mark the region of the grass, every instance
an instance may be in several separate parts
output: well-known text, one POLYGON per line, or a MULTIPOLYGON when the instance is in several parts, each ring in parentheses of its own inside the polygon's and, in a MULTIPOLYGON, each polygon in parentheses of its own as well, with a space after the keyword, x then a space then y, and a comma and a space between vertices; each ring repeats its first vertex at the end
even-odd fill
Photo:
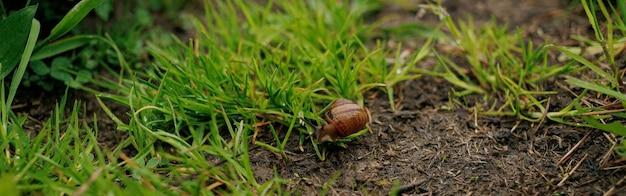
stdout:
MULTIPOLYGON (((175 195, 179 194, 212 195, 216 194, 271 195, 293 194, 288 188, 291 182, 277 173, 269 180, 259 182, 254 172, 250 152, 255 149, 267 150, 285 158, 295 149, 312 146, 321 162, 326 158, 326 144, 319 144, 313 136, 316 128, 324 123, 323 114, 334 99, 345 97, 364 105, 364 92, 377 91, 387 96, 390 108, 395 111, 394 87, 400 82, 417 78, 423 74, 443 78, 455 87, 452 94, 460 107, 471 108, 479 115, 510 116, 537 123, 549 120, 574 126, 592 127, 626 137, 623 86, 616 57, 620 50, 623 16, 615 13, 625 5, 612 6, 583 0, 581 4, 588 15, 595 36, 594 40, 578 37, 593 47, 601 48, 601 58, 590 59, 570 48, 553 44, 538 45, 526 39, 522 34, 492 22, 481 25, 455 20, 436 5, 422 7, 440 14, 443 28, 428 31, 438 33, 407 56, 402 45, 392 49, 373 39, 380 27, 364 20, 380 4, 376 1, 269 1, 263 4, 234 0, 230 1, 205 1, 204 16, 190 18, 197 36, 193 39, 183 41, 173 35, 161 34, 141 37, 147 23, 127 37, 118 32, 112 37, 96 37, 106 45, 108 63, 121 65, 119 72, 106 65, 106 76, 95 74, 91 85, 77 87, 95 96, 98 103, 116 126, 117 130, 100 130, 100 117, 86 111, 83 103, 76 102, 69 106, 64 96, 38 130, 24 130, 25 124, 32 123, 27 117, 11 112, 11 105, 29 57, 23 57, 6 97, 2 84, 0 142, 0 192, 14 194, 152 194, 175 195), (550 100, 561 90, 546 84, 563 79, 573 93, 573 102, 562 108, 550 108, 550 100), (97 139, 106 135, 122 133, 129 136, 112 146, 102 145, 97 139), (569 62, 559 63, 550 57, 558 52, 570 58, 569 62), (110 101, 128 108, 126 113, 110 110, 110 101), (449 46, 458 52, 432 50, 435 43, 449 46), (150 60, 142 63, 135 56, 145 51, 149 52, 150 60), (435 60, 435 68, 418 66, 425 59, 435 60), (150 40, 145 48, 137 49, 138 39, 150 40)), ((364 130, 330 145, 347 145, 369 131, 364 130)), ((322 193, 327 193, 340 174, 336 173, 322 188, 322 193)))
POLYGON ((474 101, 476 105, 467 105, 474 108, 475 112, 485 115, 508 116, 513 116, 530 121, 540 121, 543 114, 549 112, 545 105, 548 101, 546 97, 557 93, 556 91, 546 89, 543 84, 555 78, 572 72, 578 68, 574 64, 568 63, 561 65, 550 64, 548 51, 545 47, 537 46, 523 37, 520 31, 510 33, 507 27, 490 22, 479 27, 470 22, 456 22, 444 13, 442 13, 443 20, 449 33, 447 40, 442 42, 461 52, 455 56, 437 55, 438 65, 432 70, 421 69, 422 73, 443 78, 456 87, 453 96, 458 97, 469 97, 474 94, 481 97, 480 101, 474 101), (451 60, 454 56, 463 60, 451 60))
MULTIPOLYGON (((372 50, 365 46, 363 38, 372 27, 362 22, 362 15, 367 12, 359 4, 337 3, 331 1, 291 3, 280 1, 264 5, 233 2, 207 2, 204 24, 200 19, 194 20, 199 39, 165 46, 151 45, 148 50, 156 58, 148 71, 135 71, 130 68, 128 73, 119 76, 120 80, 98 83, 116 92, 99 96, 131 107, 130 123, 123 123, 117 126, 146 142, 135 144, 140 148, 153 145, 154 140, 166 140, 174 146, 193 147, 203 145, 219 145, 220 140, 215 138, 224 133, 234 135, 233 124, 241 123, 248 129, 260 131, 273 134, 273 139, 266 141, 253 139, 254 144, 283 155, 292 138, 296 138, 299 145, 309 143, 320 149, 312 136, 315 129, 311 124, 320 125, 324 122, 320 115, 332 100, 342 97, 363 102, 362 93, 373 88, 386 91, 393 106, 393 86, 399 82, 417 77, 411 68, 428 54, 429 44, 407 59, 401 59, 399 50, 390 50, 379 47, 372 50), (396 56, 396 63, 389 64, 385 59, 389 56, 396 56), (267 127, 254 126, 268 122, 267 127), (210 133, 207 139, 203 133, 210 133)), ((320 150, 317 155, 324 160, 324 152, 320 150)))
MULTIPOLYGON (((432 70, 419 70, 423 73, 443 78, 456 87, 453 95, 457 97, 462 107, 472 107, 477 114, 492 116, 512 116, 526 121, 543 123, 547 118, 553 122, 576 126, 593 128, 613 133, 619 136, 626 136, 626 127, 624 123, 626 100, 624 93, 623 72, 616 63, 616 58, 623 49, 624 37, 616 37, 615 27, 623 27, 622 15, 624 12, 622 2, 616 6, 599 1, 580 0, 596 39, 591 40, 578 35, 572 37, 589 44, 586 49, 560 46, 551 43, 537 46, 522 37, 519 32, 510 33, 508 29, 492 22, 478 27, 471 22, 455 22, 445 11, 436 6, 428 7, 442 18, 448 33, 448 38, 443 42, 454 47, 461 53, 452 57, 461 57, 463 60, 451 60, 450 55, 438 55, 438 66, 432 70), (561 108, 550 108, 550 98, 559 99, 559 96, 571 96, 573 101, 561 108), (571 59, 561 64, 549 56, 553 50, 571 59), (586 57, 582 51, 600 51, 597 59, 586 57), (558 83, 562 79, 571 87, 559 88, 549 83, 558 83), (472 101, 472 95, 483 97, 478 101, 472 101)), ((626 141, 616 150, 623 155, 626 141)), ((625 32, 620 29, 621 36, 625 32)))
MULTIPOLYGON (((146 148, 130 159, 127 146, 133 139, 129 138, 112 147, 102 146, 97 139, 102 132, 98 128, 98 116, 86 116, 82 104, 77 102, 71 107, 64 106, 65 98, 55 108, 49 120, 41 124, 42 129, 27 131, 22 128, 27 119, 23 116, 19 117, 12 117, 8 130, 3 136, 3 141, 0 163, 1 172, 3 177, 11 180, 9 187, 18 187, 12 193, 32 194, 38 192, 48 193, 97 194, 142 194, 156 194, 199 193, 205 191, 225 194, 234 192, 242 194, 253 190, 269 194, 282 194, 281 185, 286 182, 278 178, 260 184, 254 179, 249 161, 246 161, 248 148, 245 135, 248 131, 240 123, 234 130, 236 134, 231 140, 220 138, 222 147, 210 146, 203 146, 196 149, 187 149, 186 153, 173 155, 163 151, 157 151, 151 156, 152 148, 146 148), (216 167, 205 160, 201 155, 212 155, 226 161, 220 167, 216 167), (242 153, 235 162, 233 155, 242 153), (228 187, 223 189, 210 190, 220 186, 228 187)), ((5 188, 0 192, 9 193, 5 188)))
MULTIPOLYGON (((290 2, 279 1, 266 4, 249 4, 242 1, 206 2, 206 16, 193 20, 199 38, 187 42, 176 40, 173 44, 163 45, 153 41, 147 48, 154 60, 149 67, 137 69, 123 58, 117 59, 123 71, 108 73, 114 77, 96 78, 94 85, 100 89, 109 89, 103 92, 87 86, 80 86, 84 91, 95 93, 101 106, 117 126, 117 130, 130 135, 113 147, 102 147, 96 140, 99 136, 97 117, 88 118, 78 102, 67 116, 63 102, 57 107, 52 116, 32 138, 23 135, 22 127, 27 118, 12 115, 8 109, 3 115, 10 128, 3 140, 4 162, 7 170, 2 172, 23 193, 74 193, 153 194, 159 192, 163 194, 284 194, 285 181, 278 176, 263 182, 258 182, 252 169, 249 152, 253 145, 283 155, 294 145, 312 145, 321 159, 325 159, 325 149, 316 142, 312 136, 316 126, 325 122, 320 117, 330 102, 339 97, 349 98, 363 104, 362 92, 377 88, 389 95, 390 106, 394 106, 393 87, 396 83, 418 77, 412 68, 429 54, 430 42, 409 58, 401 56, 401 47, 389 49, 378 46, 366 47, 368 32, 374 28, 363 21, 363 15, 369 11, 366 2, 338 3, 334 1, 290 2), (126 117, 110 110, 104 100, 116 102, 130 108, 126 117), (256 134, 273 135, 269 140, 252 137, 256 134), (392 61, 386 60, 390 56, 396 58, 392 61), (86 119, 94 119, 88 124, 86 119)), ((348 142, 367 132, 362 131, 340 142, 348 142)))

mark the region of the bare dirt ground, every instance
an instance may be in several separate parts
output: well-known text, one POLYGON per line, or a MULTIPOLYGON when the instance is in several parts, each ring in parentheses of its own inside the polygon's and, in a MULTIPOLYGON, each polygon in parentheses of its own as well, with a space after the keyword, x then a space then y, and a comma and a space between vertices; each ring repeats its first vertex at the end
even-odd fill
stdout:
MULTIPOLYGON (((552 194, 583 195, 600 195, 615 186, 626 174, 625 170, 614 166, 619 165, 612 150, 615 138, 603 132, 566 126, 548 122, 537 125, 506 118, 475 117, 470 109, 445 109, 448 104, 451 85, 437 78, 423 77, 399 86, 396 97, 400 103, 401 112, 392 112, 383 93, 371 92, 367 95, 366 105, 372 113, 371 133, 360 138, 345 149, 339 148, 331 149, 325 161, 319 161, 312 148, 305 148, 304 152, 293 153, 285 160, 267 151, 257 150, 251 152, 251 158, 260 181, 270 178, 275 170, 282 176, 291 180, 290 189, 305 195, 314 195, 324 188, 334 195, 372 194, 376 195, 387 194, 397 182, 404 194, 445 195, 548 195, 552 194)), ((494 19, 500 23, 523 29, 527 38, 542 42, 555 42, 567 45, 576 43, 571 41, 570 34, 588 34, 585 18, 580 9, 572 8, 569 1, 501 1, 497 0, 467 1, 444 1, 444 5, 454 18, 470 17, 480 21, 494 19)), ((391 7, 379 14, 397 14, 412 17, 399 22, 419 21, 414 12, 396 7, 391 7)), ((557 96, 553 99, 565 101, 570 98, 557 96)), ((298 149, 295 139, 290 149, 298 149)))

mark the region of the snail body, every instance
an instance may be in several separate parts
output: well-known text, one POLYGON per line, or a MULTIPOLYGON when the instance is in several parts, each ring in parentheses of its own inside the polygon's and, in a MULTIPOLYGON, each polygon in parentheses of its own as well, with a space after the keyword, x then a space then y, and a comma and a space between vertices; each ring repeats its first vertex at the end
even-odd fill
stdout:
POLYGON ((327 124, 319 128, 316 132, 318 141, 322 142, 333 141, 350 135, 364 129, 369 122, 370 118, 367 108, 362 107, 347 99, 338 99, 334 101, 326 115, 327 124))

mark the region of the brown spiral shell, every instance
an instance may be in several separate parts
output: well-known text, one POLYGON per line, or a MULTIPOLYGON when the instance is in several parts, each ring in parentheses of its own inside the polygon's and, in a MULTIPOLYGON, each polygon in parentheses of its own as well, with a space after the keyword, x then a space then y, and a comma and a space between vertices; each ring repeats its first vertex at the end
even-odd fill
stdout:
POLYGON ((330 110, 326 114, 326 118, 327 124, 322 127, 319 131, 318 136, 318 140, 323 141, 330 141, 350 135, 364 129, 369 121, 369 115, 367 109, 358 105, 351 101, 346 99, 337 99, 331 106, 330 110))

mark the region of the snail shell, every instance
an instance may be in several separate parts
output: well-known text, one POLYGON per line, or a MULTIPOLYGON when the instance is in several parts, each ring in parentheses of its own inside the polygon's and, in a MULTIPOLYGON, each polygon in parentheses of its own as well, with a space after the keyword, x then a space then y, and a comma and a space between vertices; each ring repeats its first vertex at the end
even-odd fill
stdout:
POLYGON ((364 129, 369 122, 369 112, 366 108, 362 107, 347 99, 336 99, 329 110, 326 114, 326 118, 327 124, 317 130, 317 139, 322 142, 331 141, 348 136, 364 129))

